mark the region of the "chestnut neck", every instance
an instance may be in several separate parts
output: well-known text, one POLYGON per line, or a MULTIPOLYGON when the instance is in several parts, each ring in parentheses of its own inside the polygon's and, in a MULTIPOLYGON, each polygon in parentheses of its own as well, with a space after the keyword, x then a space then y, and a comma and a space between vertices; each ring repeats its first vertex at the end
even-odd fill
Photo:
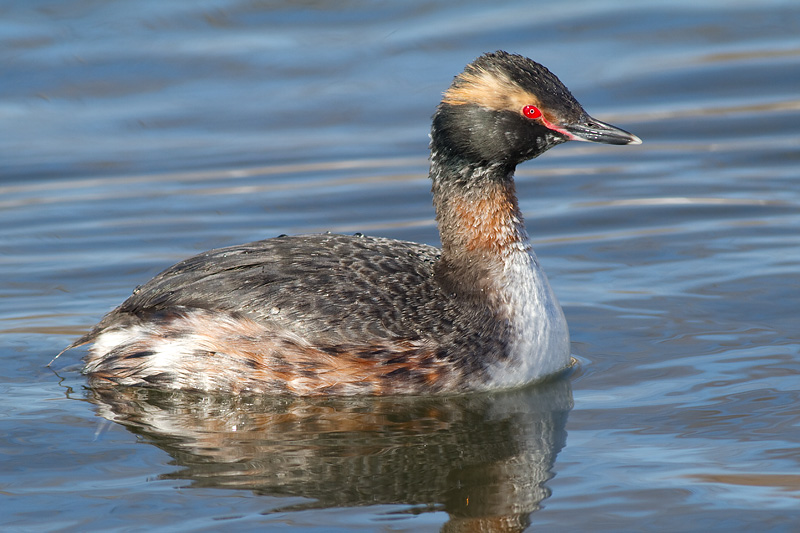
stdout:
POLYGON ((504 269, 513 254, 531 250, 518 204, 513 176, 515 166, 495 163, 474 164, 448 157, 434 149, 431 158, 431 171, 433 200, 442 246, 442 255, 435 272, 445 287, 457 293, 491 298, 504 284, 504 269))

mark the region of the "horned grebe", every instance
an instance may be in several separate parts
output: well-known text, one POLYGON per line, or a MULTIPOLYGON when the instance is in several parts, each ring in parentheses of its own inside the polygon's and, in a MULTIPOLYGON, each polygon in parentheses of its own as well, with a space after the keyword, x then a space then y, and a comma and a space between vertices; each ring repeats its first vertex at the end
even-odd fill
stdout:
POLYGON ((532 250, 518 206, 513 176, 517 165, 569 140, 616 144, 640 144, 639 137, 591 118, 553 73, 530 59, 500 51, 481 56, 456 77, 434 113, 430 139, 430 177, 442 248, 381 238, 324 234, 275 238, 206 252, 172 266, 142 286, 69 348, 92 342, 84 370, 93 383, 249 394, 339 395, 455 393, 515 387, 552 375, 571 365, 569 335, 563 312, 532 250))

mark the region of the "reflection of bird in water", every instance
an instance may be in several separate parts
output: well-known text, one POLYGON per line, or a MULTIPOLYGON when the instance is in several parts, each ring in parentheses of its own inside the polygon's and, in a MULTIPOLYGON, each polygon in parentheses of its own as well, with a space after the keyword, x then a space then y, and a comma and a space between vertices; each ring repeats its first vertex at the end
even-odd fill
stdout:
POLYGON ((564 428, 572 400, 569 381, 564 379, 530 388, 502 393, 453 397, 328 399, 213 397, 188 393, 117 387, 97 388, 90 392, 102 416, 118 422, 170 454, 180 469, 164 477, 190 480, 192 487, 246 489, 261 495, 310 498, 314 501, 281 509, 350 507, 385 504, 411 505, 410 513, 444 511, 450 516, 445 531, 522 531, 530 521, 528 517, 550 493, 544 483, 552 477, 551 468, 567 437, 564 428))
POLYGON ((276 238, 207 252, 174 265, 144 285, 74 345, 92 342, 85 370, 94 380, 148 387, 245 393, 336 394, 422 394, 498 389, 519 386, 563 370, 570 365, 569 337, 564 315, 532 251, 517 202, 513 174, 517 165, 569 140, 616 144, 638 144, 638 137, 591 118, 560 81, 544 67, 524 57, 498 52, 481 56, 455 78, 432 118, 430 178, 443 249, 414 243, 359 236, 321 235, 276 238))

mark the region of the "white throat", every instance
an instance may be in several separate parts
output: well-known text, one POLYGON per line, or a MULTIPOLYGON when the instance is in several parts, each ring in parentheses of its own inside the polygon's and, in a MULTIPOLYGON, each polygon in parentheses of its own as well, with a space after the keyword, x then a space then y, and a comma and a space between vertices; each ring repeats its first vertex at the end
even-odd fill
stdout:
POLYGON ((508 358, 494 362, 490 368, 491 388, 507 388, 519 386, 545 378, 569 367, 571 362, 570 343, 568 328, 562 309, 529 243, 524 228, 520 228, 523 238, 506 256, 498 291, 512 324, 508 358))

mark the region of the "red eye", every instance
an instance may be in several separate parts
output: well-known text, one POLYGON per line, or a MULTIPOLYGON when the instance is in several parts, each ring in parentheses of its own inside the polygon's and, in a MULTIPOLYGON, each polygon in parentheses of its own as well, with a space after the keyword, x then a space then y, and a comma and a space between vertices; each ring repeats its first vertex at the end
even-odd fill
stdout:
POLYGON ((536 119, 541 117, 542 113, 538 107, 531 105, 526 105, 522 110, 522 112, 527 118, 532 119, 536 119))

